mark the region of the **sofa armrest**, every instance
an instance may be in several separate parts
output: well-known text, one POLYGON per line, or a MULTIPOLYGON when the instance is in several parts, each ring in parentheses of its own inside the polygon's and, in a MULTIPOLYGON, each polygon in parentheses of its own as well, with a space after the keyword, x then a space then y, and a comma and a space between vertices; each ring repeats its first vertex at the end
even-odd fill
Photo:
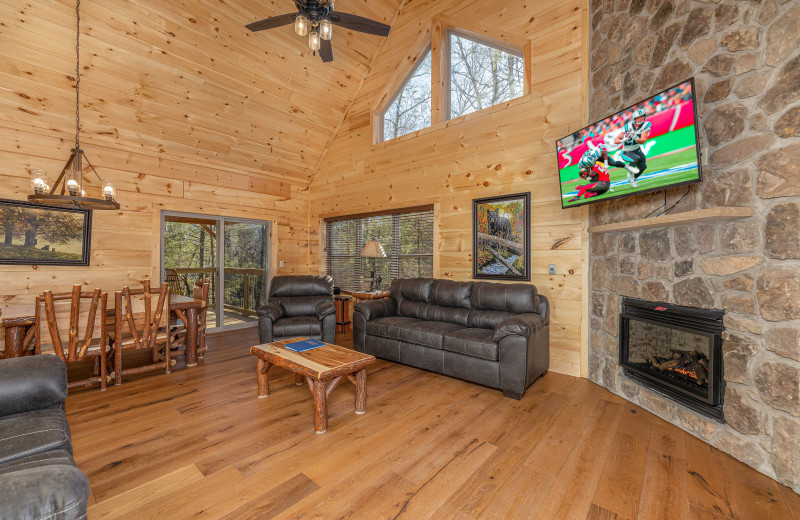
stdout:
POLYGON ((525 314, 521 314, 510 317, 500 323, 495 332, 493 338, 494 343, 498 343, 510 335, 517 335, 528 339, 539 331, 544 329, 546 325, 545 319, 538 314, 530 313, 525 314))
POLYGON ((46 408, 62 404, 67 397, 67 376, 65 363, 55 355, 44 354, 40 355, 6 359, 0 361, 0 416, 8 415, 46 408))
POLYGON ((51 465, 25 468, 0 475, 0 518, 53 519, 63 520, 86 519, 90 488, 87 477, 81 470, 71 464, 53 464, 51 465))
POLYGON ((325 300, 318 303, 315 307, 315 312, 319 320, 323 320, 325 317, 336 313, 336 309, 332 301, 325 300))
POLYGON ((258 316, 267 318, 273 322, 279 319, 284 316, 284 310, 280 303, 272 302, 264 305, 260 307, 256 310, 258 316))
POLYGON ((354 305, 354 312, 362 315, 365 321, 369 321, 377 318, 397 315, 396 314, 396 303, 394 299, 390 298, 379 298, 381 299, 365 300, 354 305))

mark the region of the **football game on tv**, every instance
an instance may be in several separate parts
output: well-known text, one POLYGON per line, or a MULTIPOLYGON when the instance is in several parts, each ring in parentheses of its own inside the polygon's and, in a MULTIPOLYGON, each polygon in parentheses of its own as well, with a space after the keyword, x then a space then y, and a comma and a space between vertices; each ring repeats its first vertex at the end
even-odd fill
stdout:
POLYGON ((698 182, 702 180, 694 98, 694 83, 692 78, 557 141, 558 164, 563 208, 571 207, 698 182))

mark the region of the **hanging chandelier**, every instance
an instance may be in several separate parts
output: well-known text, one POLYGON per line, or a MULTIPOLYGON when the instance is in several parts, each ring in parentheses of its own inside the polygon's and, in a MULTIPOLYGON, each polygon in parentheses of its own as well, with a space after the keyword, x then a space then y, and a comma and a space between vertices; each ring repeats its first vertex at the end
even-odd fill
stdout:
POLYGON ((39 169, 33 169, 31 173, 31 183, 34 193, 28 196, 28 200, 32 202, 56 207, 77 208, 96 210, 115 210, 121 207, 115 200, 115 189, 110 179, 102 179, 80 147, 79 137, 80 129, 80 106, 79 97, 80 75, 80 0, 76 1, 77 30, 76 35, 76 66, 75 145, 63 169, 51 187, 46 173, 39 169), (84 189, 83 166, 84 160, 101 184, 102 198, 88 197, 84 189))

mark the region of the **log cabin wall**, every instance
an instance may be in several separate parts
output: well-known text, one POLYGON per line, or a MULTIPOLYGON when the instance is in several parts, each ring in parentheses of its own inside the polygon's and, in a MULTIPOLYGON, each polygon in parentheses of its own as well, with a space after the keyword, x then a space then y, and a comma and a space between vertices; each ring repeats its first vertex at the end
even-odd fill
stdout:
POLYGON ((434 276, 458 280, 472 279, 472 199, 531 191, 532 229, 531 282, 552 301, 551 370, 573 375, 585 374, 586 301, 582 289, 586 284, 584 209, 561 210, 554 141, 585 125, 587 107, 587 5, 580 0, 539 0, 535 2, 456 0, 405 0, 390 34, 379 51, 353 103, 330 145, 311 184, 311 268, 324 272, 324 253, 321 249, 323 217, 434 203, 438 232, 435 239, 434 276), (430 40, 430 33, 440 34, 433 22, 446 19, 452 25, 517 42, 526 41, 531 91, 522 98, 453 120, 384 143, 374 144, 374 111, 383 104, 430 40), (550 263, 557 265, 557 276, 547 275, 550 263))
MULTIPOLYGON (((0 314, 10 317, 16 304, 32 303, 33 295, 48 289, 68 292, 75 282, 112 291, 147 278, 159 279, 159 217, 161 209, 267 220, 273 221, 272 274, 308 273, 308 180, 335 123, 342 115, 357 86, 357 80, 337 84, 332 77, 325 77, 331 103, 326 107, 260 72, 275 63, 305 61, 303 42, 293 42, 291 29, 267 41, 257 41, 242 25, 287 7, 264 6, 262 2, 219 3, 210 1, 170 2, 147 0, 108 3, 97 0, 83 0, 81 7, 81 145, 98 171, 116 182, 120 211, 94 211, 90 267, 0 266, 0 314), (294 114, 314 109, 314 119, 294 114)), ((0 198, 24 200, 31 191, 29 177, 31 168, 45 169, 52 180, 60 172, 74 144, 75 4, 73 0, 22 1, 0 0, 0 26, 0 198)), ((338 66, 358 70, 359 64, 345 55, 338 66)), ((302 92, 306 78, 294 79, 296 90, 302 92)))

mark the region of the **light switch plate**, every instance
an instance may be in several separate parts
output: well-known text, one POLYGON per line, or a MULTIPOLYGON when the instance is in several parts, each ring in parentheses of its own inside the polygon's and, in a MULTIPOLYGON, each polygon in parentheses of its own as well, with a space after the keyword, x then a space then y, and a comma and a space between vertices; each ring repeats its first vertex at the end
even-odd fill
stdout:
POLYGON ((555 275, 556 273, 556 265, 554 264, 549 264, 549 274, 551 275, 555 275))
POLYGON ((285 261, 281 261, 280 260, 279 265, 281 268, 285 266, 285 261))

